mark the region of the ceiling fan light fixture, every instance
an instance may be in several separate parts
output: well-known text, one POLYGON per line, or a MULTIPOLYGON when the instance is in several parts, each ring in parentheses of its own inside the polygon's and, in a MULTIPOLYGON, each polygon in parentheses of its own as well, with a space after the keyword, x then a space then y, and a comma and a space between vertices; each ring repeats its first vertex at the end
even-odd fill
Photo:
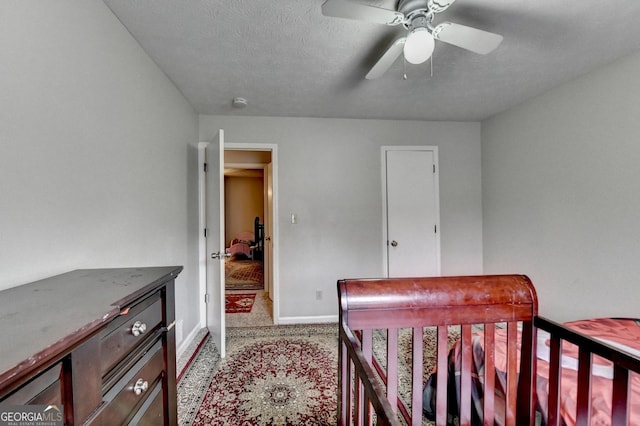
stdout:
POLYGON ((421 64, 431 57, 435 46, 434 38, 426 27, 415 27, 409 34, 404 45, 404 56, 407 61, 412 64, 421 64))

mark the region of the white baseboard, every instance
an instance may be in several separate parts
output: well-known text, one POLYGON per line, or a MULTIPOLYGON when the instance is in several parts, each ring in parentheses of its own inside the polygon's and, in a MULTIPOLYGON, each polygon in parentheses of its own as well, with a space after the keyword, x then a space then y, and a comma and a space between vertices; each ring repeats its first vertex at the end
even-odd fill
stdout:
POLYGON ((328 315, 326 316, 319 316, 297 317, 280 317, 277 322, 277 325, 307 324, 330 323, 338 323, 338 315, 328 315))
POLYGON ((196 324, 196 325, 183 340, 179 345, 176 350, 176 359, 179 359, 188 347, 193 341, 198 333, 201 329, 200 324, 196 324))

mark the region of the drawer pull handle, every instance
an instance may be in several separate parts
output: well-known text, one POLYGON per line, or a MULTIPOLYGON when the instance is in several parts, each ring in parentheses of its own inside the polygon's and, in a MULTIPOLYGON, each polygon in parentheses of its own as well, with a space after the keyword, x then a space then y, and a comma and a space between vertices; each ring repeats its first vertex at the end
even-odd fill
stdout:
POLYGON ((133 335, 137 337, 138 336, 145 333, 146 329, 146 324, 140 321, 136 321, 133 326, 131 331, 133 335))
POLYGON ((134 386, 133 390, 136 395, 140 395, 148 390, 148 382, 141 378, 139 379, 138 379, 134 386))

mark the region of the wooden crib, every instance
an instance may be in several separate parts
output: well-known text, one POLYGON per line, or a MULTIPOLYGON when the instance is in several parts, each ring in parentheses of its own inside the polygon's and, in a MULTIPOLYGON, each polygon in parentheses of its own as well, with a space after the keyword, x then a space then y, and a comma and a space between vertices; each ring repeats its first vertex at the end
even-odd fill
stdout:
POLYGON ((575 425, 589 425, 591 413, 592 354, 613 362, 611 425, 630 425, 631 377, 640 372, 640 359, 626 352, 574 331, 558 323, 539 317, 536 292, 529 278, 521 275, 490 276, 340 280, 338 284, 340 324, 338 421, 340 425, 417 425, 428 424, 423 415, 423 395, 426 378, 432 371, 425 371, 425 357, 435 359, 428 368, 434 367, 434 408, 436 425, 458 424, 511 425, 557 425, 569 423, 561 410, 563 390, 567 385, 577 387, 575 425), (564 341, 579 346, 577 384, 561 383, 564 341), (536 355, 539 330, 548 332, 549 358, 543 368, 546 374, 544 392, 536 392, 537 369, 541 362, 536 355), (424 349, 424 337, 427 329, 437 337, 433 355, 424 349), (451 349, 452 328, 455 332, 455 351, 451 349), (539 400, 538 393, 545 395, 545 401, 539 400), (437 381, 437 372, 446 379, 437 381))

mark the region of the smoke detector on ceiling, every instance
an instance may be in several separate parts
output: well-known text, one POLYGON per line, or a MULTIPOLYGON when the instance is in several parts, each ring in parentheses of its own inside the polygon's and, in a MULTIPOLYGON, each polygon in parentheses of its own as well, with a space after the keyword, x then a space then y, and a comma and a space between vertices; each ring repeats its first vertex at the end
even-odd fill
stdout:
POLYGON ((233 107, 239 109, 245 108, 248 104, 246 99, 245 98, 237 97, 233 99, 232 104, 233 107))

